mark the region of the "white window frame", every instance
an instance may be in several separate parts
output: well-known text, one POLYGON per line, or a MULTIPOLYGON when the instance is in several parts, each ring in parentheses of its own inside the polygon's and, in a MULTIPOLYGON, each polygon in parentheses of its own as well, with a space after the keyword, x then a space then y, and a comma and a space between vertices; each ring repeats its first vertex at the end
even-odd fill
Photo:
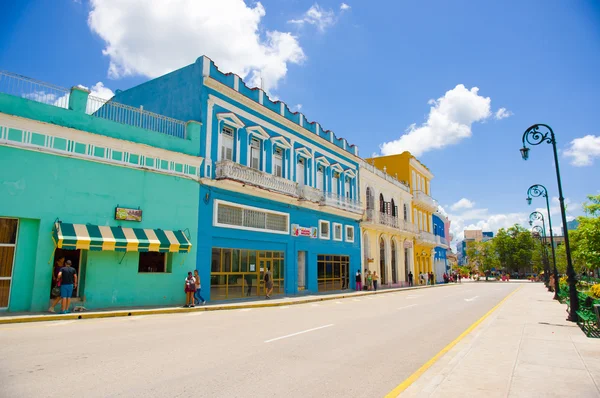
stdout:
POLYGON ((290 217, 289 213, 281 212, 268 209, 251 206, 244 205, 237 203, 216 199, 214 200, 213 215, 213 226, 232 229, 253 231, 258 232, 286 235, 290 235, 290 217), (285 216, 287 220, 286 223, 286 231, 281 231, 249 227, 218 223, 218 207, 220 204, 235 207, 279 215, 285 216))
POLYGON ((258 170, 262 171, 262 165, 263 141, 256 137, 252 136, 251 135, 250 140, 248 147, 248 167, 258 170), (254 168, 252 165, 253 158, 252 155, 254 151, 257 151, 258 157, 258 168, 254 168), (253 147, 253 142, 258 142, 258 147, 253 147))
POLYGON ((325 220, 319 220, 319 239, 330 240, 331 238, 331 224, 329 221, 325 220), (327 235, 325 236, 323 236, 322 231, 322 226, 323 224, 327 224, 327 235))
POLYGON ((345 228, 345 238, 346 242, 352 242, 352 244, 355 240, 355 231, 354 226, 346 225, 345 228), (348 235, 348 231, 352 230, 352 239, 349 239, 348 235))
POLYGON ((0 277, 0 280, 7 280, 10 282, 8 290, 8 299, 6 307, 0 307, 3 310, 9 308, 10 306, 11 297, 12 293, 11 289, 13 288, 12 284, 14 276, 14 268, 16 260, 17 254, 17 244, 19 243, 20 223, 20 219, 12 217, 0 217, 0 218, 11 219, 17 219, 17 230, 15 238, 15 244, 8 243, 4 244, 0 244, 0 246, 5 247, 13 247, 14 249, 13 259, 11 267, 11 277, 0 277))
POLYGON ((317 165, 316 178, 316 188, 322 191, 325 191, 325 185, 326 187, 325 181, 325 177, 326 173, 325 166, 321 165, 317 165), (322 171, 319 170, 322 169, 322 171), (320 187, 318 186, 321 185, 320 187))
POLYGON ((334 221, 333 226, 333 240, 336 241, 342 241, 343 239, 343 231, 342 224, 340 223, 335 223, 334 221), (339 228, 339 238, 336 238, 336 229, 339 228))
MULTIPOLYGON (((218 158, 219 161, 228 160, 235 161, 235 147, 237 132, 237 128, 229 125, 224 122, 219 133, 220 134, 218 158), (223 155, 225 154, 224 150, 225 146, 224 147, 225 136, 223 133, 226 128, 232 131, 231 140, 231 159, 226 159, 223 155)), ((227 136, 227 140, 230 138, 227 136)))
POLYGON ((295 168, 295 172, 296 182, 301 185, 309 185, 306 184, 307 176, 307 160, 305 157, 301 156, 297 156, 295 168), (302 165, 301 170, 302 168, 302 175, 300 178, 298 175, 299 168, 300 166, 298 165, 302 165))
POLYGON ((341 174, 338 174, 337 178, 335 175, 336 172, 334 171, 332 172, 331 181, 332 181, 331 188, 331 193, 339 196, 339 181, 341 174))
POLYGON ((282 147, 278 146, 273 147, 272 160, 272 174, 276 176, 281 178, 285 178, 285 153, 286 149, 282 147), (276 164, 275 160, 277 159, 281 161, 279 165, 281 169, 281 175, 278 176, 276 173, 276 164), (278 150, 282 151, 281 152, 281 156, 277 155, 278 150))

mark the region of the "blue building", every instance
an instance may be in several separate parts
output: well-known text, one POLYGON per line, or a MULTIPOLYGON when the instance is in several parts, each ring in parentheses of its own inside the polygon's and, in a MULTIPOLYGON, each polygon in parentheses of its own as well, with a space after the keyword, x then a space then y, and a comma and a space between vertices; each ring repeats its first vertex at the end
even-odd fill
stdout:
POLYGON ((436 241, 436 245, 434 249, 434 271, 436 279, 436 282, 443 282, 443 274, 449 272, 449 268, 446 254, 449 247, 449 243, 447 240, 446 233, 447 229, 445 225, 448 221, 447 217, 438 212, 432 214, 433 229, 436 241))
POLYGON ((294 294, 304 290, 311 292, 343 289, 354 286, 353 274, 360 269, 361 258, 359 221, 362 217, 358 179, 359 167, 358 149, 314 122, 309 122, 303 114, 291 111, 285 103, 271 100, 262 89, 247 87, 236 74, 223 74, 208 57, 199 57, 195 63, 125 91, 118 91, 113 100, 181 120, 193 120, 201 123, 200 152, 204 159, 200 172, 200 195, 198 214, 198 235, 195 240, 197 264, 206 298, 215 300, 264 295, 263 273, 271 268, 275 285, 274 294, 294 294))

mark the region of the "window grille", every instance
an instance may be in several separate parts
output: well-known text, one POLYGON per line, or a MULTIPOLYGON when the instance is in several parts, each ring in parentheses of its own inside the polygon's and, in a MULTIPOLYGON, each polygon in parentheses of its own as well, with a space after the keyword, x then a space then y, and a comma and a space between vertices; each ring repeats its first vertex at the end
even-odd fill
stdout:
POLYGON ((218 224, 256 229, 260 230, 282 232, 286 233, 288 230, 288 224, 289 216, 286 214, 279 214, 258 210, 245 208, 219 203, 217 213, 217 220, 218 224))

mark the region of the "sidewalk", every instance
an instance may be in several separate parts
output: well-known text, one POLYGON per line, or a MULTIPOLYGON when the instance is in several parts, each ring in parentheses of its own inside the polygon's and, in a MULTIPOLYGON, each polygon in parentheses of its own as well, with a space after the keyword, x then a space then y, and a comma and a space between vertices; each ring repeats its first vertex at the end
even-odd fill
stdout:
POLYGON ((224 303, 209 304, 192 308, 174 307, 162 307, 150 308, 146 307, 126 308, 77 312, 73 312, 69 314, 57 314, 45 312, 31 313, 18 313, 0 312, 0 324, 65 320, 119 317, 142 315, 184 313, 198 311, 207 311, 228 310, 295 305, 329 300, 333 300, 377 294, 382 294, 400 291, 434 288, 445 286, 451 286, 455 284, 440 284, 431 286, 420 286, 396 288, 383 288, 377 291, 356 291, 352 290, 336 293, 317 293, 308 295, 288 296, 266 300, 262 298, 237 300, 224 303))
POLYGON ((419 378, 402 393, 402 397, 566 397, 600 397, 600 339, 587 338, 577 325, 566 321, 566 306, 552 300, 552 293, 547 292, 541 283, 523 284, 494 312, 422 374, 419 378))

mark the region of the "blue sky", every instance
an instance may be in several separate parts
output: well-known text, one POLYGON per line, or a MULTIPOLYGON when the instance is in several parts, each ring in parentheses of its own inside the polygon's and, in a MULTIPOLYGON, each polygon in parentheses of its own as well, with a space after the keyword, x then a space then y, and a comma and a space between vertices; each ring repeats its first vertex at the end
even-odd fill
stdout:
MULTIPOLYGON (((435 175, 431 191, 453 220, 455 235, 470 225, 492 230, 521 221, 542 202, 526 207, 526 188, 535 183, 545 184, 554 198, 557 194, 551 145, 533 147, 529 162, 521 161, 519 151, 523 130, 533 123, 548 123, 557 135, 564 189, 571 215, 578 215, 586 195, 600 192, 600 128, 597 120, 600 86, 600 3, 593 1, 413 1, 329 1, 269 0, 258 3, 239 0, 202 1, 178 0, 178 7, 155 0, 7 1, 0 16, 0 68, 66 87, 82 84, 105 96, 190 63, 203 53, 213 59, 222 70, 233 71, 256 83, 259 72, 268 93, 301 110, 306 116, 359 146, 362 157, 411 148, 435 175), (497 120, 499 108, 505 117, 497 120)), ((551 213, 559 225, 557 203, 551 213)))

